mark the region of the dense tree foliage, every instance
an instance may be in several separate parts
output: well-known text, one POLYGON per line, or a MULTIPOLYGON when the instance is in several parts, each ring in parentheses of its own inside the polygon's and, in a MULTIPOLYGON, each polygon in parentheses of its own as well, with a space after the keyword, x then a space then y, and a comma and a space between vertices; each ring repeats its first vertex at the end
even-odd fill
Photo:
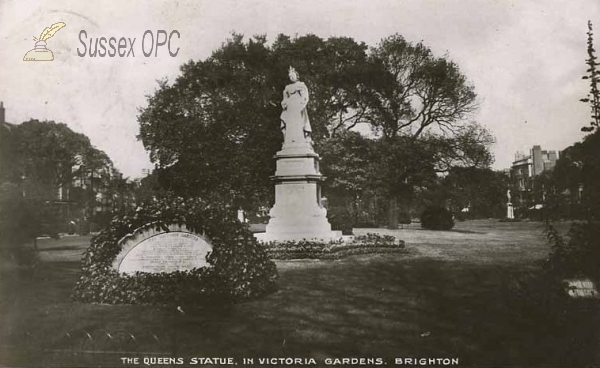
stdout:
POLYGON ((106 177, 94 177, 94 173, 100 173, 99 168, 112 168, 112 163, 106 154, 92 146, 86 135, 74 132, 64 124, 47 121, 30 120, 18 125, 3 126, 0 136, 1 157, 0 184, 2 188, 2 201, 0 208, 3 233, 7 236, 2 238, 5 245, 13 246, 29 241, 35 241, 36 237, 42 234, 52 234, 58 232, 60 217, 55 202, 60 199, 59 191, 62 191, 63 201, 72 201, 85 208, 93 208, 96 203, 96 193, 92 190, 94 185, 106 185, 111 173, 105 172, 106 177), (91 181, 91 187, 74 189, 70 186, 78 177, 91 181))
POLYGON ((381 145, 388 146, 381 151, 403 151, 402 157, 382 156, 382 173, 389 174, 385 180, 388 200, 388 227, 396 229, 398 220, 398 201, 410 199, 415 193, 415 183, 425 183, 421 178, 432 178, 433 173, 446 171, 452 166, 461 165, 486 167, 492 161, 487 146, 493 141, 487 132, 474 123, 468 124, 468 117, 476 108, 476 93, 456 64, 444 57, 435 57, 423 43, 413 44, 396 34, 382 40, 370 55, 371 60, 386 77, 374 79, 383 82, 374 84, 369 92, 369 101, 365 115, 375 131, 381 134, 381 145))
POLYGON ((600 234, 599 230, 600 208, 600 96, 597 85, 600 72, 596 68, 599 64, 596 60, 593 42, 592 24, 588 21, 587 74, 584 78, 590 81, 590 92, 587 98, 581 100, 591 106, 593 120, 581 130, 590 133, 580 142, 574 144, 563 151, 551 175, 542 181, 545 185, 546 203, 549 207, 549 219, 563 217, 587 221, 583 222, 576 221, 572 223, 566 239, 548 222, 546 232, 552 251, 545 266, 559 282, 562 278, 582 277, 589 278, 600 284, 600 234))
POLYGON ((281 34, 270 46, 262 35, 245 41, 241 35, 234 35, 205 61, 191 61, 182 66, 180 75, 172 84, 162 80, 157 91, 148 100, 148 106, 139 110, 140 137, 157 168, 157 180, 163 188, 182 196, 218 197, 233 208, 255 209, 272 201, 272 184, 269 179, 274 170, 273 154, 282 146, 279 125, 281 93, 287 83, 287 68, 292 64, 309 88, 311 100, 308 105, 316 151, 323 155, 322 170, 329 177, 324 193, 330 197, 330 204, 355 207, 367 197, 390 199, 391 227, 397 223, 397 199, 402 198, 408 207, 415 191, 426 186, 427 181, 457 165, 485 167, 492 161, 488 148, 492 136, 480 126, 467 120, 476 106, 474 90, 455 63, 435 56, 421 43, 414 45, 397 35, 385 39, 377 47, 370 49, 350 38, 336 37, 325 40, 313 35, 291 38, 281 34), (361 136, 348 130, 365 125, 373 130, 372 136, 361 136))
POLYGON ((449 172, 447 176, 443 179, 442 186, 444 192, 444 197, 448 199, 450 209, 455 213, 459 213, 464 210, 463 216, 470 218, 501 218, 506 215, 507 191, 509 179, 505 173, 491 170, 486 168, 468 167, 454 167, 449 172))
POLYGON ((365 46, 346 38, 333 38, 326 41, 311 35, 293 39, 280 35, 270 48, 263 37, 256 37, 244 42, 241 36, 235 35, 205 61, 189 62, 182 67, 182 75, 171 85, 163 81, 140 115, 140 137, 158 169, 159 182, 166 188, 182 195, 207 197, 217 195, 229 202, 235 207, 251 209, 270 200, 272 187, 269 178, 274 170, 273 154, 280 148, 281 136, 279 128, 281 92, 287 83, 286 77, 288 65, 294 65, 311 91, 310 114, 314 140, 318 142, 344 126, 353 124, 359 118, 348 115, 358 102, 357 81, 354 77, 366 62, 365 46))
POLYGON ((581 141, 574 144, 562 151, 555 167, 550 177, 544 179, 540 185, 544 185, 544 194, 548 194, 546 201, 553 211, 549 214, 555 217, 562 217, 595 220, 600 219, 600 94, 598 87, 600 72, 594 47, 592 23, 588 21, 587 53, 588 57, 585 61, 588 68, 587 74, 582 78, 589 81, 590 89, 587 97, 580 100, 590 106, 592 113, 590 123, 582 127, 582 131, 590 133, 581 141))
POLYGON ((476 96, 473 86, 469 84, 466 78, 460 71, 457 65, 444 57, 440 58, 434 56, 429 48, 421 43, 414 45, 397 34, 381 40, 379 45, 372 50, 371 61, 380 68, 382 75, 375 80, 384 82, 375 84, 369 94, 370 99, 366 115, 369 122, 386 137, 407 136, 417 139, 430 128, 437 128, 440 132, 453 133, 476 107, 476 96))
POLYGON ((82 134, 74 132, 64 124, 51 121, 47 122, 41 122, 37 120, 31 120, 14 126, 2 134, 2 145, 9 140, 12 151, 3 153, 3 159, 10 164, 3 166, 2 179, 9 182, 20 184, 28 197, 43 198, 51 198, 55 195, 57 188, 70 182, 73 176, 72 167, 89 163, 99 164, 98 161, 111 162, 106 155, 92 146, 88 138, 82 134))
POLYGON ((545 186, 546 202, 556 211, 555 215, 559 217, 600 219, 600 130, 584 138, 582 142, 578 142, 562 151, 559 159, 549 178, 542 182, 545 186))

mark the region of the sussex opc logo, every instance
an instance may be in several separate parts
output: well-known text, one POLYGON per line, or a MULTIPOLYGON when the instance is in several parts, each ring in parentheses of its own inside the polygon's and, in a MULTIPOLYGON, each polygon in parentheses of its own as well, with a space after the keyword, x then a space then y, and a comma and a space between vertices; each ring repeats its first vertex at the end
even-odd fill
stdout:
POLYGON ((57 22, 48 27, 43 30, 39 38, 33 37, 34 41, 36 41, 34 48, 26 53, 22 61, 54 61, 54 56, 52 51, 47 48, 47 40, 54 36, 55 33, 67 25, 63 22, 57 22))

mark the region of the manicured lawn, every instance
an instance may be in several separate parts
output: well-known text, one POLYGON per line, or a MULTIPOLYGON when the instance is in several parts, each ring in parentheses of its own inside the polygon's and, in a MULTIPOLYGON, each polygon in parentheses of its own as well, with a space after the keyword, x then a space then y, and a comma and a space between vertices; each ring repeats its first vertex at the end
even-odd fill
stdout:
MULTIPOLYGON (((313 358, 322 366, 326 358, 381 357, 393 367, 395 358, 459 358, 461 366, 585 366, 600 365, 600 310, 595 302, 570 303, 563 311, 552 310, 558 306, 535 303, 535 291, 523 294, 523 282, 540 273, 539 263, 549 252, 539 223, 502 223, 491 221, 460 222, 453 232, 435 232, 422 230, 415 226, 395 231, 380 229, 380 233, 390 233, 406 241, 408 253, 348 257, 338 261, 278 261, 279 291, 262 299, 224 308, 203 309, 149 306, 88 305, 71 302, 69 296, 77 277, 79 255, 90 239, 77 237, 40 241, 41 263, 34 274, 9 269, 2 272, 0 312, 0 366, 72 367, 77 366, 124 367, 121 357, 182 357, 187 364, 190 357, 223 357, 248 358, 270 357, 313 358)), ((359 228, 357 234, 374 231, 359 228)))

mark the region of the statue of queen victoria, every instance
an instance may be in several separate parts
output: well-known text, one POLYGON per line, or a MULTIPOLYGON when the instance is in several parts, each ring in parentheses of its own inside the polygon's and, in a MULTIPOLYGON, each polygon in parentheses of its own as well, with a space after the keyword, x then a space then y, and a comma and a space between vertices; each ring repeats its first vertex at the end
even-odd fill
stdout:
POLYGON ((298 74, 294 68, 290 66, 289 71, 289 77, 292 83, 287 85, 284 90, 281 105, 283 110, 280 117, 281 121, 281 129, 284 135, 284 140, 283 147, 312 142, 312 131, 306 107, 309 100, 309 95, 307 85, 300 81, 298 74))

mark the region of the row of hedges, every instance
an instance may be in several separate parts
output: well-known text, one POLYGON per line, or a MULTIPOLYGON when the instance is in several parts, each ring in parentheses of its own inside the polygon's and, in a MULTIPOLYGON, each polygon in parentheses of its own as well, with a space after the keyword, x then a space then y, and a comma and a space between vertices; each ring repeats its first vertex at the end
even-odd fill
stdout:
MULTIPOLYGON (((424 209, 420 217, 421 227, 432 230, 449 230, 453 228, 454 224, 453 214, 448 210, 442 207, 436 206, 431 206, 424 209)), ((328 220, 330 221, 333 230, 341 230, 344 235, 351 235, 353 227, 377 227, 377 225, 372 223, 364 223, 358 222, 358 219, 353 217, 347 210, 336 207, 328 210, 328 220)), ((411 224, 411 219, 407 213, 402 212, 399 217, 399 223, 406 224, 411 224)))
POLYGON ((375 253, 395 253, 403 251, 405 246, 404 241, 397 240, 392 236, 374 234, 370 233, 363 236, 357 236, 350 242, 345 243, 340 241, 326 242, 313 241, 309 240, 278 242, 271 242, 266 244, 266 249, 270 258, 282 260, 291 259, 338 259, 352 255, 368 254, 375 253))
POLYGON ((238 222, 235 216, 225 211, 223 205, 212 205, 199 199, 187 200, 172 198, 147 203, 134 210, 114 217, 108 226, 92 239, 91 245, 83 255, 81 276, 73 292, 73 299, 84 302, 110 303, 207 304, 226 303, 255 298, 275 290, 277 275, 275 264, 270 260, 264 248, 247 228, 238 222), (169 224, 184 224, 192 231, 207 236, 214 250, 206 257, 210 267, 177 272, 153 274, 149 273, 121 274, 112 268, 112 263, 121 250, 118 241, 135 230, 152 223, 157 229, 166 229, 169 224))
MULTIPOLYGON (((343 235, 352 235, 353 228, 376 228, 380 227, 380 224, 386 224, 388 219, 381 216, 372 216, 365 212, 361 212, 355 213, 344 207, 335 206, 327 209, 328 220, 332 227, 332 230, 337 230, 342 231, 343 235)), ((411 224, 411 218, 409 213, 405 211, 400 211, 398 214, 398 222, 401 224, 411 224)))

